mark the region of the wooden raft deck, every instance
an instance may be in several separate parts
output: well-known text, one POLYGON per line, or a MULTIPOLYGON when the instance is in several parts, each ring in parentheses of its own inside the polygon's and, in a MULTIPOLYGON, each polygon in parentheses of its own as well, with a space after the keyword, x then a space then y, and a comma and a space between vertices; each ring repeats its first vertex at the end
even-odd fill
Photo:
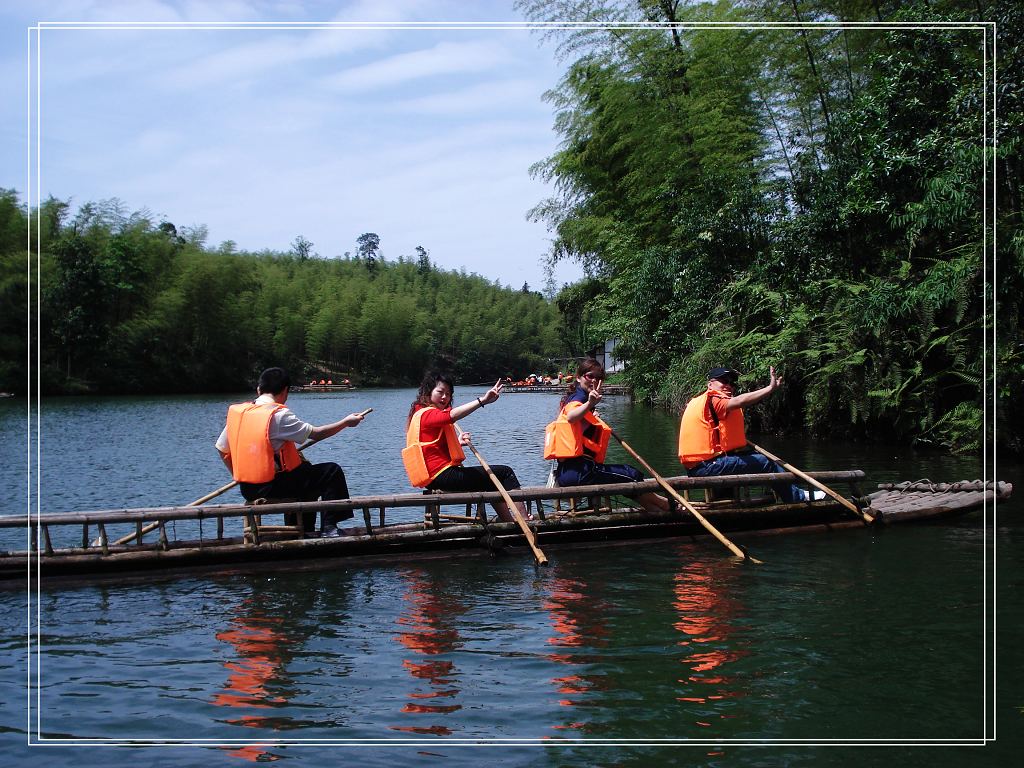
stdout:
MULTIPOLYGON (((32 536, 32 551, 0 552, 0 587, 23 584, 29 568, 45 580, 71 581, 132 573, 164 575, 249 568, 291 570, 338 567, 352 560, 400 561, 415 557, 470 555, 504 550, 529 554, 516 524, 497 522, 484 506, 502 498, 495 492, 472 494, 408 494, 366 497, 330 502, 216 505, 53 513, 0 518, 0 528, 27 528, 32 536), (351 535, 331 539, 303 538, 286 526, 264 525, 257 517, 325 509, 352 510, 362 526, 351 530, 351 535), (144 522, 157 530, 144 542, 144 522)), ((617 543, 673 537, 711 538, 691 514, 646 513, 614 499, 659 489, 655 481, 568 488, 523 488, 510 493, 527 504, 537 518, 530 524, 542 548, 617 543)), ((862 519, 833 500, 784 504, 763 491, 767 483, 794 480, 789 473, 707 478, 669 478, 671 485, 690 495, 695 507, 718 528, 731 536, 820 531, 867 527, 862 519), (707 500, 706 491, 735 494, 735 498, 707 500)), ((970 482, 937 485, 926 481, 886 486, 866 497, 858 487, 865 473, 856 471, 810 473, 837 490, 844 484, 852 488, 854 501, 874 515, 876 525, 923 521, 963 514, 989 500, 1010 496, 1011 484, 970 482)))
POLYGON ((982 505, 987 500, 1007 498, 1012 494, 1012 485, 1008 483, 976 480, 951 483, 935 483, 925 480, 880 484, 879 490, 869 496, 871 508, 881 514, 886 523, 919 518, 925 511, 932 519, 956 515, 982 505))

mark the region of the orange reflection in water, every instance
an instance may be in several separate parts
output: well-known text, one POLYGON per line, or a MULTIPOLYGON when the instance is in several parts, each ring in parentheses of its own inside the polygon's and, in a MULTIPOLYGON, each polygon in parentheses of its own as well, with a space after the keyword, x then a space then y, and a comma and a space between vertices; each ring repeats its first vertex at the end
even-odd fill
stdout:
MULTIPOLYGON (((604 647, 608 642, 609 629, 605 618, 608 613, 608 603, 600 596, 602 587, 578 579, 558 577, 549 581, 549 591, 543 606, 549 613, 553 633, 546 641, 547 645, 566 650, 548 653, 546 657, 549 661, 572 666, 581 666, 589 663, 589 659, 582 657, 571 649, 604 647)), ((559 706, 576 707, 583 705, 588 694, 608 688, 604 675, 586 674, 582 669, 550 680, 559 696, 559 706)), ((551 726, 556 730, 584 730, 587 723, 577 720, 551 726)))
MULTIPOLYGON (((688 668, 687 676, 677 681, 683 686, 677 701, 695 704, 705 704, 746 695, 734 688, 735 679, 725 673, 727 665, 747 655, 747 651, 738 651, 730 641, 735 632, 732 620, 740 611, 740 606, 734 598, 728 580, 723 584, 721 569, 698 561, 688 563, 673 577, 674 607, 679 617, 672 626, 685 636, 677 644, 688 650, 679 661, 688 668)), ((713 722, 728 718, 710 708, 701 712, 701 719, 694 719, 694 724, 702 728, 713 727, 713 722)))
POLYGON ((253 762, 260 762, 277 761, 282 756, 266 751, 266 745, 256 744, 252 744, 237 748, 227 749, 228 755, 238 758, 253 762))
MULTIPOLYGON (((217 634, 217 639, 232 646, 237 653, 237 660, 224 662, 229 674, 223 690, 210 699, 213 705, 235 708, 273 708, 285 703, 286 699, 269 691, 268 686, 277 678, 289 658, 284 650, 288 648, 289 640, 279 629, 284 620, 280 617, 266 616, 257 610, 247 613, 243 611, 252 607, 252 601, 248 599, 242 603, 242 612, 231 620, 231 628, 217 634)), ((250 761, 265 761, 276 760, 280 757, 265 750, 265 745, 252 744, 237 748, 226 749, 229 755, 250 761)), ((281 729, 281 719, 247 714, 241 714, 225 722, 243 727, 281 729)))
MULTIPOLYGON (((403 660, 402 664, 414 680, 422 681, 428 688, 408 693, 409 701, 400 709, 403 714, 445 716, 461 710, 462 705, 452 701, 460 692, 455 684, 458 676, 452 660, 423 658, 452 652, 461 647, 461 638, 455 626, 456 619, 467 610, 457 596, 446 591, 421 569, 404 572, 403 577, 407 582, 407 589, 404 595, 405 610, 396 621, 404 630, 396 638, 407 649, 417 655, 403 660)), ((392 730, 426 735, 450 735, 454 732, 446 724, 389 726, 392 730)))

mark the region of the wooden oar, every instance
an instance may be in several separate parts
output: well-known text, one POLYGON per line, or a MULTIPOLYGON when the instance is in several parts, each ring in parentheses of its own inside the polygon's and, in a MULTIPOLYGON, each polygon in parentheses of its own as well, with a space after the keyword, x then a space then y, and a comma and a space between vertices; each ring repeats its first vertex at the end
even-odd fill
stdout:
POLYGON ((644 468, 673 498, 687 509, 702 525, 710 533, 714 536, 736 556, 757 564, 763 563, 745 552, 727 538, 716 528, 686 499, 668 484, 666 480, 613 430, 612 434, 625 450, 633 456, 644 468))
MULTIPOLYGON (((470 440, 467 444, 501 495, 511 514, 523 533, 539 565, 548 565, 548 560, 537 544, 535 535, 521 515, 515 503, 486 461, 470 440)), ((455 428, 460 437, 465 433, 455 424, 455 428)))
MULTIPOLYGON (((235 487, 240 483, 236 480, 184 506, 199 506, 205 503, 235 487)), ((135 533, 127 535, 115 541, 112 545, 120 545, 154 530, 158 527, 160 523, 156 522, 147 525, 135 533)), ((319 440, 309 440, 299 448, 300 452, 319 442, 319 440)), ((373 411, 373 408, 368 408, 357 415, 364 417, 373 411)), ((102 542, 98 539, 93 542, 93 546, 98 546, 102 542)))
MULTIPOLYGON (((304 450, 316 444, 322 440, 327 438, 321 438, 317 439, 313 439, 309 440, 301 446, 298 449, 300 453, 304 450)), ((375 410, 371 407, 366 409, 363 411, 356 414, 361 417, 364 417, 375 410)))
POLYGON ((788 471, 815 487, 821 490, 839 502, 845 507, 859 517, 863 519, 865 523, 874 523, 874 517, 851 502, 827 486, 781 459, 757 444, 748 443, 753 449, 774 461, 788 471))

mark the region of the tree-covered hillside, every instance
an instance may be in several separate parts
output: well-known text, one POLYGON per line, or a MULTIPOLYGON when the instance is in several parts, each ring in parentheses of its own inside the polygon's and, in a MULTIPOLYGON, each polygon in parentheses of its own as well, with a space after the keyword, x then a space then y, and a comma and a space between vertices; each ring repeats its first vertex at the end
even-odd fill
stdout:
MULTIPOLYGON (((129 213, 119 201, 84 204, 74 213, 67 203, 51 198, 39 210, 41 245, 38 328, 33 334, 38 347, 43 392, 185 392, 249 389, 261 367, 283 364, 299 377, 317 372, 345 372, 361 383, 407 384, 418 382, 426 366, 443 365, 464 381, 483 381, 547 368, 545 359, 562 355, 558 308, 535 292, 500 287, 477 275, 437 270, 422 246, 415 254, 386 262, 380 258, 380 238, 373 232, 359 238, 354 256, 335 260, 311 257, 312 244, 297 236, 292 253, 242 253, 230 241, 215 249, 205 246, 205 227, 177 229, 171 222, 154 222, 146 212, 129 213)), ((24 392, 26 381, 25 331, 28 290, 26 251, 28 221, 14 191, 4 191, 0 203, 0 389, 24 392)))

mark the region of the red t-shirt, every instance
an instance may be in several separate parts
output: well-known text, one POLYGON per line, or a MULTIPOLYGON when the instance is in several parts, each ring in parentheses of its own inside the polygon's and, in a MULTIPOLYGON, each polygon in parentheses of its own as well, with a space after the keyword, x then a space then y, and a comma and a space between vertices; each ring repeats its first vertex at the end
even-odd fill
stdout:
MULTIPOLYGON (((450 408, 442 410, 432 406, 420 406, 427 409, 421 418, 420 425, 420 442, 427 443, 436 440, 441 436, 445 426, 452 423, 450 408)), ((428 473, 432 476, 452 461, 451 455, 446 438, 442 436, 438 442, 424 447, 424 458, 428 473)))
MULTIPOLYGON (((707 410, 713 409, 718 418, 717 421, 722 421, 726 419, 727 415, 727 404, 731 398, 725 395, 717 393, 709 396, 707 400, 707 410)), ((710 413, 706 413, 707 419, 713 423, 716 421, 710 413)))

